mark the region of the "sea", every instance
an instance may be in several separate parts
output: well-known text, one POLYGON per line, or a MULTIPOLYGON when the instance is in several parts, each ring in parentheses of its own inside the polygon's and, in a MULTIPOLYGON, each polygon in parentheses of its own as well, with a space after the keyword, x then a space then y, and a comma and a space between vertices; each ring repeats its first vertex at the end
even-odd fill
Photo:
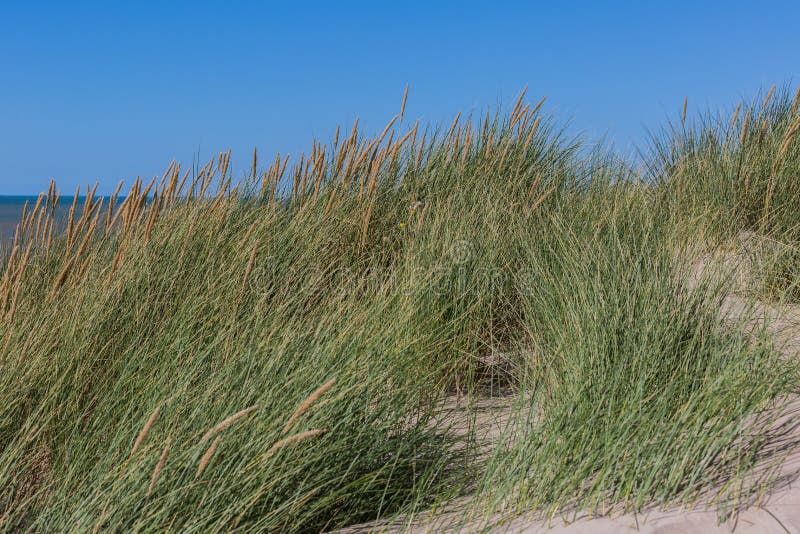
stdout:
MULTIPOLYGON (((38 196, 4 196, 0 195, 0 247, 4 249, 13 241, 14 233, 17 225, 21 219, 25 204, 28 203, 28 210, 31 210, 37 202, 38 196)), ((68 216, 69 210, 74 200, 74 196, 63 196, 60 200, 55 213, 57 222, 65 222, 68 216)), ((78 197, 78 207, 82 207, 82 202, 85 197, 78 197)))

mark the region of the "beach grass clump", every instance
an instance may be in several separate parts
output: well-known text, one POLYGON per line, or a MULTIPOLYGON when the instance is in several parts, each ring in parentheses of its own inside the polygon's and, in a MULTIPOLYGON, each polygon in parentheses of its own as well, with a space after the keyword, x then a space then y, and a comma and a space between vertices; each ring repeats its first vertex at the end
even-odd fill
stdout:
POLYGON ((720 310, 729 287, 719 276, 696 283, 689 270, 698 235, 718 243, 737 228, 791 239, 792 186, 785 179, 797 157, 784 96, 776 95, 731 128, 756 135, 749 123, 770 117, 760 147, 688 132, 649 161, 659 180, 650 184, 607 149, 589 150, 522 96, 508 112, 461 117, 438 129, 405 124, 402 109, 376 137, 338 128, 329 144, 317 143, 291 165, 280 155, 263 166, 254 153, 251 171, 234 181, 229 152, 188 171, 174 162, 160 179, 136 180, 126 195, 97 196, 95 189, 71 203, 62 231, 55 216, 60 197, 55 185, 25 212, 1 269, 0 303, 0 531, 169 530, 320 531, 415 513, 473 493, 470 512, 493 518, 502 502, 513 511, 615 506, 639 509, 651 503, 691 503, 707 491, 728 498, 763 485, 742 482, 765 459, 772 411, 797 376, 762 332, 745 329, 748 316, 733 321, 720 310), (473 420, 462 429, 452 407, 499 395, 512 399, 507 431, 493 443, 478 437, 473 420), (713 180, 740 158, 739 175, 750 176, 745 194, 713 180))
POLYGON ((796 365, 784 362, 763 329, 748 327, 749 312, 733 318, 722 308, 732 282, 722 273, 707 272, 698 280, 685 253, 688 237, 700 231, 672 226, 657 204, 658 196, 635 195, 610 189, 602 199, 578 200, 566 211, 551 213, 551 230, 527 237, 528 282, 523 300, 527 341, 518 349, 524 363, 518 383, 520 401, 510 424, 489 463, 482 489, 489 510, 535 511, 545 518, 582 511, 598 515, 643 510, 648 506, 718 506, 726 513, 748 504, 772 481, 768 475, 781 461, 769 455, 769 445, 784 395, 797 383, 796 365), (757 467, 762 477, 751 476, 757 467))
POLYGON ((568 171, 573 146, 562 142, 535 110, 519 106, 512 117, 455 120, 448 132, 423 133, 416 125, 398 140, 391 124, 377 139, 364 139, 356 129, 325 147, 319 144, 292 169, 280 158, 238 185, 233 183, 228 152, 193 173, 172 164, 161 179, 135 182, 127 196, 97 197, 93 192, 71 206, 64 233, 53 236, 54 186, 22 220, 5 268, 2 329, 3 357, 0 472, 3 529, 44 530, 68 526, 74 530, 189 529, 320 530, 378 518, 461 493, 472 471, 470 442, 431 421, 445 395, 480 387, 473 356, 511 300, 477 274, 465 279, 466 263, 502 268, 506 253, 484 245, 503 232, 504 205, 496 197, 519 190, 526 202, 538 201, 568 171))
POLYGON ((648 157, 650 176, 660 186, 667 202, 682 219, 688 216, 702 217, 724 234, 733 237, 743 232, 753 232, 783 244, 772 248, 779 254, 762 264, 772 269, 758 276, 766 283, 759 292, 769 299, 788 298, 795 301, 799 297, 792 273, 798 273, 797 255, 792 252, 800 241, 800 153, 800 90, 794 91, 787 86, 778 88, 774 86, 750 102, 742 102, 729 113, 700 115, 692 119, 670 124, 662 133, 653 135, 648 157))

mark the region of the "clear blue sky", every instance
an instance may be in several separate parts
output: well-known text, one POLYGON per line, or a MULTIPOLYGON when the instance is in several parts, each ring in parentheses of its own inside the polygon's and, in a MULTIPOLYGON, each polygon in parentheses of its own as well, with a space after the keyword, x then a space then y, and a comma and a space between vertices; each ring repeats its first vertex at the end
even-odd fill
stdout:
POLYGON ((547 94, 549 111, 571 122, 573 130, 597 138, 606 133, 622 150, 645 139, 645 131, 676 115, 686 95, 691 109, 725 109, 775 82, 800 83, 800 1, 650 2, 497 2, 272 2, 157 2, 144 0, 136 2, 4 2, 0 11, 0 194, 30 194, 44 189, 52 176, 67 193, 77 185, 98 182, 107 193, 122 179, 160 174, 173 157, 188 164, 197 151, 203 158, 232 147, 239 172, 248 166, 253 145, 265 156, 280 151, 296 154, 309 147, 312 136, 330 139, 337 123, 351 124, 357 115, 371 132, 379 129, 397 111, 405 84, 411 85, 407 118, 431 122, 451 120, 457 110, 476 111, 510 100, 527 84, 531 101, 547 94))

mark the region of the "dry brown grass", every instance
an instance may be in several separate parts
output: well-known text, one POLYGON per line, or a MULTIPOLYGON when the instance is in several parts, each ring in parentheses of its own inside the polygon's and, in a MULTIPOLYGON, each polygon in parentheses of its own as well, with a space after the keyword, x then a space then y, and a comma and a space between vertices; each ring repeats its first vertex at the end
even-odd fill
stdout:
POLYGON ((200 477, 210 463, 221 440, 221 437, 217 437, 211 444, 206 451, 202 457, 199 464, 195 477, 196 478, 200 477))
POLYGON ((267 456, 271 456, 283 447, 308 439, 325 433, 327 429, 316 429, 307 431, 279 440, 271 447, 267 453, 267 456))
POLYGON ((220 432, 257 409, 257 406, 254 405, 238 412, 228 417, 216 425, 204 434, 200 441, 204 442, 212 436, 220 432))
POLYGON ((159 414, 161 410, 161 405, 159 403, 153 411, 138 435, 136 439, 133 447, 131 451, 130 456, 134 455, 147 437, 159 414))
POLYGON ((169 436, 165 441, 165 445, 162 451, 162 453, 154 469, 148 489, 147 496, 151 495, 157 483, 166 461, 167 456, 172 444, 172 440, 169 436))
POLYGON ((335 384, 336 380, 335 377, 321 386, 316 390, 302 403, 298 407, 292 415, 284 427, 282 432, 286 433, 303 414, 326 392, 335 384))

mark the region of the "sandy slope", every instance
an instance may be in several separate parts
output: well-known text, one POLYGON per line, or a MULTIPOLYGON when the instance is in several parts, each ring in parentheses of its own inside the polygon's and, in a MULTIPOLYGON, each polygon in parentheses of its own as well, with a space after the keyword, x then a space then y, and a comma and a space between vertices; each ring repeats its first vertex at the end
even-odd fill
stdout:
MULTIPOLYGON (((776 454, 785 454, 786 458, 772 491, 759 502, 720 523, 717 510, 713 508, 692 510, 681 509, 653 510, 640 514, 613 515, 606 517, 592 517, 579 513, 569 517, 558 517, 548 521, 526 517, 520 517, 494 526, 489 531, 532 534, 609 534, 635 532, 657 534, 709 533, 800 534, 800 394, 788 399, 788 411, 777 423, 782 442, 773 444, 776 454)), ((800 353, 800 306, 777 307, 760 303, 751 304, 738 293, 746 290, 752 266, 742 254, 729 253, 715 256, 701 255, 693 267, 696 280, 712 271, 713 276, 732 276, 735 282, 734 292, 723 303, 722 311, 732 320, 747 316, 753 329, 766 322, 771 333, 786 358, 796 358, 800 353)), ((462 500, 430 516, 387 523, 373 523, 351 527, 342 531, 347 533, 380 532, 471 532, 481 530, 478 523, 463 524, 461 512, 469 500, 462 500)), ((491 441, 497 438, 509 416, 510 399, 482 402, 474 423, 478 437, 491 441)), ((454 410, 455 418, 464 417, 459 410, 454 410)), ((454 427, 465 426, 457 420, 454 427)))

